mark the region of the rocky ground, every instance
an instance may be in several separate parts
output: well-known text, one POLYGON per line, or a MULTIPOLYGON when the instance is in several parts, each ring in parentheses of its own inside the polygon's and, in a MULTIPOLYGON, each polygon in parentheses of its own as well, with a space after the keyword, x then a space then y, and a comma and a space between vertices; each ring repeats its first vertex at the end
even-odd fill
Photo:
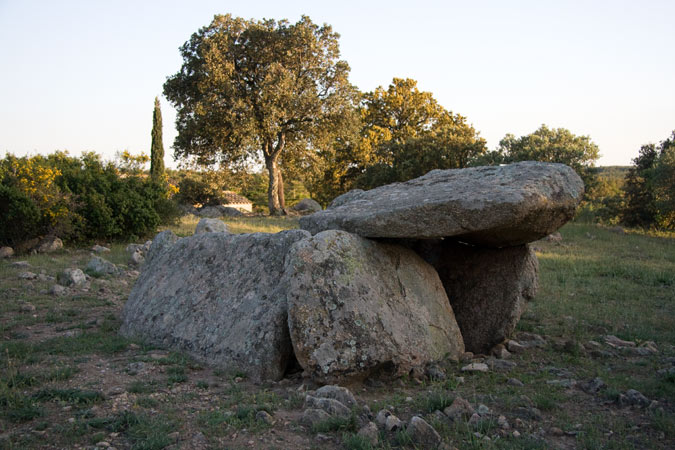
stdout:
MULTIPOLYGON (((638 261, 648 266, 661 265, 652 278, 638 272, 575 270, 559 266, 561 260, 589 248, 599 256, 623 237, 605 230, 570 225, 563 230, 563 240, 536 243, 542 271, 542 289, 519 325, 516 335, 489 355, 464 354, 461 361, 444 361, 394 381, 371 380, 347 387, 354 399, 342 390, 324 392, 295 371, 279 382, 255 383, 235 371, 213 370, 184 356, 118 336, 120 311, 138 274, 123 245, 99 255, 117 265, 118 273, 86 275, 84 279, 64 287, 63 269, 86 269, 92 258, 90 250, 66 250, 51 254, 11 258, 0 263, 0 448, 175 448, 356 449, 379 448, 591 448, 675 448, 675 350, 673 346, 673 239, 641 237, 640 243, 625 240, 638 261), (588 309, 571 302, 582 296, 586 305, 593 286, 613 275, 632 280, 635 295, 645 294, 644 301, 620 306, 621 313, 596 320, 588 309), (650 324, 633 312, 643 303, 646 317, 653 317, 652 331, 628 332, 625 323, 650 324), (666 244, 665 256, 655 253, 666 244), (564 315, 555 306, 565 303, 564 315), (661 310, 649 302, 656 298, 661 310)), ((615 302, 629 301, 609 289, 628 289, 606 282, 605 296, 615 302)))

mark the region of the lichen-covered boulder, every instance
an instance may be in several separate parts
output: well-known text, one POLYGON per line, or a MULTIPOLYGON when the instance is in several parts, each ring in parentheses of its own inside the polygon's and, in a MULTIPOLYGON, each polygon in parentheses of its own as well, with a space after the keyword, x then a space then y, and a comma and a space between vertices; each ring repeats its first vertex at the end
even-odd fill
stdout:
POLYGON ((434 170, 421 177, 402 183, 394 183, 366 191, 351 191, 337 198, 327 209, 300 219, 300 226, 313 234, 330 229, 340 229, 371 238, 405 238, 424 239, 456 236, 465 242, 496 247, 512 246, 534 241, 550 234, 572 218, 584 192, 583 182, 572 168, 561 164, 545 163, 528 161, 508 165, 446 170, 434 170))
POLYGON ((448 356, 456 359, 464 350, 463 341, 445 292, 435 270, 410 249, 401 246, 376 242, 342 231, 330 230, 295 243, 288 255, 283 283, 286 287, 288 303, 288 322, 296 358, 305 371, 316 381, 331 382, 351 379, 356 380, 371 376, 399 376, 408 373, 412 368, 424 366, 428 362, 448 356))
POLYGON ((495 345, 503 341, 512 334, 527 302, 535 296, 538 286, 538 262, 535 252, 527 245, 499 249, 478 247, 448 240, 423 240, 411 245, 419 254, 436 269, 444 286, 463 336, 467 351, 486 354, 495 345))
POLYGON ((221 233, 204 233, 180 239, 153 257, 139 277, 123 310, 121 332, 124 336, 137 337, 161 347, 184 351, 196 359, 212 366, 245 372, 252 380, 281 379, 292 357, 292 347, 288 333, 286 295, 279 282, 283 272, 286 255, 292 244, 310 236, 306 231, 293 230, 272 234, 261 233, 237 235, 221 233))

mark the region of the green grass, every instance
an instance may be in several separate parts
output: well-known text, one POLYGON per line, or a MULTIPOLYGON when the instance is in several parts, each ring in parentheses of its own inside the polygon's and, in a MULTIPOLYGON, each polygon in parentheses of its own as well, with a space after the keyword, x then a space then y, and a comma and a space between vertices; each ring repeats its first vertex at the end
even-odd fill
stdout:
MULTIPOLYGON (((274 233, 285 230, 298 228, 298 218, 294 217, 274 217, 263 216, 259 217, 222 218, 222 221, 226 223, 229 231, 236 234, 261 232, 266 233, 274 233)), ((164 227, 159 230, 162 231, 168 229, 172 231, 177 235, 182 237, 192 235, 198 222, 202 218, 192 215, 182 217, 178 224, 164 227)))
MULTIPOLYGON (((634 232, 621 236, 599 226, 571 223, 562 228, 562 243, 535 242, 540 263, 540 288, 517 327, 546 337, 547 346, 511 356, 518 365, 510 371, 467 376, 459 371, 462 363, 442 362, 448 378, 444 381, 426 381, 419 386, 409 377, 382 387, 353 390, 361 404, 368 403, 374 413, 385 407, 405 421, 413 414, 424 414, 446 442, 461 449, 551 449, 548 430, 552 426, 581 434, 563 439, 576 448, 675 448, 675 376, 658 374, 675 352, 675 235, 634 232), (504 414, 513 426, 519 407, 537 407, 543 416, 541 421, 527 419, 529 428, 518 438, 499 436, 495 417, 472 426, 438 421, 432 413, 448 406, 457 395, 467 400, 476 408, 481 402, 497 414, 504 414), (585 346, 590 339, 602 343, 607 333, 636 342, 655 341, 659 354, 633 357, 614 349, 611 357, 592 355, 577 346, 563 347, 566 340, 585 346), (578 382, 600 376, 608 387, 594 396, 546 383, 559 378, 549 368, 567 369, 578 382), (628 389, 637 389, 664 409, 651 410, 632 408, 621 410, 613 402, 628 389), (524 387, 508 386, 506 380, 513 377, 523 381, 524 387), (478 431, 491 437, 492 442, 481 440, 473 434, 478 431), (545 431, 543 438, 528 436, 540 428, 545 431), (462 384, 455 377, 465 376, 462 384)), ((97 292, 104 287, 117 301, 127 296, 133 280, 126 286, 107 279, 92 279, 89 292, 78 291, 66 297, 55 297, 39 292, 49 288, 50 282, 17 280, 19 270, 0 260, 0 436, 0 448, 41 448, 47 438, 29 431, 45 431, 52 445, 59 448, 84 447, 109 438, 109 433, 119 433, 117 448, 160 448, 174 443, 167 437, 172 431, 201 430, 213 445, 231 447, 230 437, 235 433, 247 440, 271 427, 255 418, 258 411, 302 411, 305 394, 293 384, 286 390, 273 383, 254 385, 233 367, 193 374, 202 368, 184 353, 172 352, 158 360, 148 353, 153 348, 119 337, 118 306, 97 292), (126 412, 113 414, 111 406, 118 396, 103 397, 108 388, 97 384, 99 366, 119 373, 127 387, 130 405, 126 412), (142 361, 150 373, 141 377, 129 365, 142 361), (37 306, 36 312, 20 312, 25 301, 37 306), (95 367, 93 374, 81 373, 95 367)), ((53 255, 26 255, 36 273, 43 269, 52 277, 65 267, 84 267, 90 257, 87 250, 73 250, 53 255)), ((357 436, 353 419, 334 419, 318 425, 314 431, 340 438, 347 449, 371 449, 370 443, 357 436)), ((295 218, 259 218, 225 219, 233 232, 272 232, 298 226, 295 218)), ((376 449, 415 449, 407 432, 381 433, 376 449)), ((126 245, 119 243, 104 257, 119 264, 127 264, 126 245)), ((192 234, 197 218, 187 218, 173 230, 182 235, 192 234)), ((305 433, 292 421, 285 432, 305 433)), ((286 427, 279 419, 273 428, 286 427)))

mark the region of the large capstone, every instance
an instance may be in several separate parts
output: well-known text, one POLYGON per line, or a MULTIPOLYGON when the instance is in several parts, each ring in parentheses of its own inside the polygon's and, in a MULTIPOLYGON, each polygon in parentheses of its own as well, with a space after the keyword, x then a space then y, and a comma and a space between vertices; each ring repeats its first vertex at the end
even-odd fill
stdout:
POLYGON ((529 161, 500 166, 445 170, 434 170, 421 177, 402 183, 396 183, 365 191, 351 191, 337 198, 327 209, 300 219, 300 226, 313 234, 330 229, 346 230, 364 237, 379 238, 411 238, 422 239, 455 236, 466 242, 495 247, 514 246, 537 240, 552 233, 572 218, 584 191, 582 179, 569 167, 561 164, 533 162, 529 161))
POLYGON ((538 285, 538 260, 533 250, 527 245, 499 249, 478 247, 448 240, 430 241, 419 241, 411 245, 420 255, 436 269, 444 286, 463 336, 466 350, 476 353, 487 353, 492 347, 511 335, 525 307, 527 301, 535 297, 538 285))
POLYGON ((139 338, 161 347, 184 351, 196 359, 215 367, 246 372, 251 379, 281 379, 292 358, 292 348, 288 333, 286 295, 280 285, 286 255, 292 244, 310 235, 305 231, 294 230, 271 234, 262 233, 238 235, 222 233, 204 233, 181 239, 156 254, 140 275, 123 310, 121 333, 126 336, 139 338))
POLYGON ((443 287, 435 270, 414 252, 402 246, 377 242, 342 231, 330 230, 294 244, 287 258, 285 280, 288 302, 288 320, 291 337, 298 362, 314 380, 326 382, 348 379, 362 379, 369 376, 397 376, 408 373, 411 369, 446 356, 457 358, 464 350, 462 337, 443 287))

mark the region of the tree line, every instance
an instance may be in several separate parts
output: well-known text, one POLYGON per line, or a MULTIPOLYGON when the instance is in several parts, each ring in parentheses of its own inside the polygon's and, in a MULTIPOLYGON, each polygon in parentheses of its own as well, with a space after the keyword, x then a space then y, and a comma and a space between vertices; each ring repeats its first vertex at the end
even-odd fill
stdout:
POLYGON ((528 160, 564 163, 575 169, 587 184, 582 213, 599 222, 675 229, 675 133, 661 143, 644 145, 624 178, 608 180, 594 166, 600 151, 588 136, 578 136, 566 129, 543 126, 525 136, 506 135, 495 149, 489 151, 479 132, 462 115, 441 107, 430 92, 421 91, 413 79, 394 78, 388 86, 362 93, 348 81, 349 67, 340 57, 337 33, 328 25, 318 26, 305 16, 298 22, 266 20, 259 21, 219 15, 207 26, 197 31, 180 49, 184 61, 179 71, 166 79, 163 94, 177 109, 174 156, 183 163, 180 171, 164 170, 161 113, 158 98, 154 99, 151 157, 121 152, 116 162, 105 162, 92 151, 77 158, 60 151, 51 155, 19 158, 9 154, 0 163, 0 244, 11 244, 37 235, 56 234, 71 240, 112 239, 150 234, 160 223, 178 217, 178 204, 219 204, 223 189, 239 191, 260 207, 265 203, 270 214, 285 214, 287 201, 292 203, 307 195, 327 206, 336 196, 355 188, 367 189, 420 176, 431 170, 500 164, 528 160), (144 172, 148 160, 151 164, 148 177, 144 172))

